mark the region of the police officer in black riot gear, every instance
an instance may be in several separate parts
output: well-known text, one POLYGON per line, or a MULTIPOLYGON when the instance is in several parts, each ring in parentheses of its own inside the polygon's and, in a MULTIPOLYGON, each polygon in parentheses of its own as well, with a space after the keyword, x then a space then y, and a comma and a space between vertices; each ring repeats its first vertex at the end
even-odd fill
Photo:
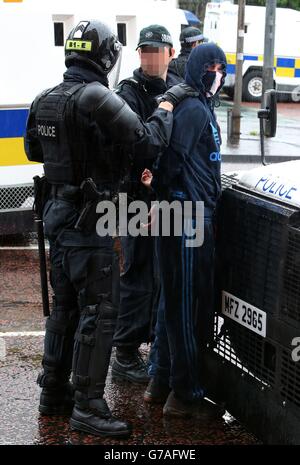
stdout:
POLYGON ((38 383, 42 388, 39 409, 42 414, 51 415, 72 413, 70 423, 72 428, 97 435, 121 436, 129 434, 130 428, 127 423, 113 417, 103 397, 119 301, 119 272, 118 261, 113 250, 113 239, 109 236, 101 237, 96 234, 95 221, 96 203, 91 203, 90 192, 99 200, 113 199, 119 184, 119 160, 114 157, 113 144, 130 144, 151 155, 167 146, 172 128, 172 107, 189 94, 189 89, 174 87, 147 123, 143 123, 121 98, 109 90, 107 76, 117 61, 120 50, 120 43, 108 27, 99 21, 81 21, 71 32, 66 42, 65 51, 67 71, 61 84, 38 95, 32 104, 27 123, 25 142, 25 150, 29 160, 44 163, 45 176, 50 186, 50 194, 43 210, 44 229, 50 245, 50 280, 54 292, 52 313, 46 322, 46 330, 42 373, 38 376, 38 383), (87 216, 82 214, 92 204, 87 216), (71 371, 73 375, 71 384, 69 380, 71 371))

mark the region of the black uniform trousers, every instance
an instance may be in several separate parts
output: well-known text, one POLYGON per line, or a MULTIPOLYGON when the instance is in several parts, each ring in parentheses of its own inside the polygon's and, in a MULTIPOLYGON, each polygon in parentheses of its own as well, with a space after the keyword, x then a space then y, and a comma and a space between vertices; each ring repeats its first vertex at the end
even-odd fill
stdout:
POLYGON ((154 252, 154 237, 139 236, 135 237, 128 235, 121 237, 121 242, 124 262, 120 280, 120 306, 116 331, 114 337, 114 346, 121 348, 138 348, 141 343, 145 343, 152 342, 160 289, 158 275, 158 267, 154 252))
POLYGON ((111 354, 112 342, 119 301, 119 272, 118 259, 113 250, 113 240, 110 236, 100 237, 95 233, 86 233, 74 230, 74 225, 78 217, 78 210, 74 202, 60 198, 51 198, 46 204, 44 210, 44 222, 45 232, 50 244, 50 258, 51 266, 50 279, 54 294, 53 309, 46 323, 45 349, 43 362, 45 377, 51 373, 55 383, 66 382, 70 376, 71 368, 73 372, 73 382, 76 390, 80 392, 87 398, 93 398, 102 397, 111 354))

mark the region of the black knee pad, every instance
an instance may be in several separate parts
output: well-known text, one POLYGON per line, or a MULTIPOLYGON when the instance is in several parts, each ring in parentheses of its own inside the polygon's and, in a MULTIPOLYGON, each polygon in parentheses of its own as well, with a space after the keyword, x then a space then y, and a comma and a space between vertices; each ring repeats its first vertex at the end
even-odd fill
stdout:
POLYGON ((44 350, 43 365, 45 373, 50 372, 56 373, 58 377, 62 374, 64 374, 68 377, 71 371, 74 342, 74 337, 79 321, 79 312, 77 307, 71 310, 66 311, 64 306, 61 307, 56 305, 50 315, 46 322, 46 331, 44 343, 44 350))
POLYGON ((103 396, 106 378, 111 354, 113 337, 115 329, 117 313, 115 306, 110 301, 103 298, 101 304, 92 305, 85 307, 82 312, 79 325, 75 337, 73 364, 73 381, 75 389, 80 392, 85 394, 88 398, 94 398, 103 396))

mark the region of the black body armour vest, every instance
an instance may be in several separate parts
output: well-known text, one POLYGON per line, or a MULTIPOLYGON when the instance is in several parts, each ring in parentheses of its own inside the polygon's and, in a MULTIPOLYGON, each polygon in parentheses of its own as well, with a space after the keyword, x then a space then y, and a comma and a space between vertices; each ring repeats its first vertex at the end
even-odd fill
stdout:
POLYGON ((36 129, 38 138, 42 146, 44 162, 44 169, 47 180, 52 184, 68 184, 79 186, 85 178, 92 178, 96 184, 110 188, 116 185, 116 173, 111 165, 113 160, 112 147, 89 114, 83 114, 76 109, 76 102, 87 83, 63 83, 43 93, 38 103, 36 113, 36 129))
POLYGON ((67 119, 72 120, 71 115, 66 115, 66 111, 67 103, 72 95, 79 91, 83 84, 69 85, 63 83, 58 86, 45 92, 41 97, 38 104, 36 114, 36 126, 37 136, 42 146, 44 161, 44 168, 46 177, 50 183, 57 184, 75 184, 75 176, 72 156, 72 145, 68 128, 72 123, 67 121, 67 119))

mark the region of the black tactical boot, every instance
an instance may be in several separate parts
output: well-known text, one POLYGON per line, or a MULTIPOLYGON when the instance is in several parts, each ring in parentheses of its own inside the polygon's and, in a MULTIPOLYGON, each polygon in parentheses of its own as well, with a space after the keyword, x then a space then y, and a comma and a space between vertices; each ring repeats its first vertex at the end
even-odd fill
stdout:
POLYGON ((40 397, 39 412, 44 415, 70 415, 73 409, 74 404, 73 395, 74 390, 72 384, 68 381, 63 382, 58 380, 51 375, 46 375, 42 373, 38 376, 37 383, 43 388, 40 397))
POLYGON ((131 427, 127 422, 116 419, 118 418, 113 417, 104 398, 90 399, 84 399, 81 393, 76 392, 75 397, 76 400, 70 421, 70 425, 72 429, 91 434, 99 436, 122 437, 126 437, 130 435, 131 431, 131 427))
POLYGON ((117 348, 115 361, 113 362, 112 369, 112 375, 114 379, 123 381, 124 380, 128 381, 132 383, 141 384, 147 384, 149 380, 149 376, 147 372, 147 365, 143 360, 137 348, 131 349, 123 349, 117 348))

